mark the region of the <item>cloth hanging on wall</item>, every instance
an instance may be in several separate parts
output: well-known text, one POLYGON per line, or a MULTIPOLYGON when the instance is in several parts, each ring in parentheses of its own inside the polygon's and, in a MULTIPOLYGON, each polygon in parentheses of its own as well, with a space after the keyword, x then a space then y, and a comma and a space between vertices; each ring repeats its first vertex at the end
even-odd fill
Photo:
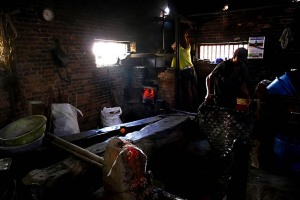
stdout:
POLYGON ((65 52, 61 47, 60 43, 58 39, 54 39, 54 49, 53 47, 52 51, 56 66, 56 69, 59 75, 60 79, 65 81, 69 83, 71 82, 67 67, 69 65, 70 61, 70 59, 65 52), (60 68, 64 68, 65 70, 66 78, 62 76, 60 72, 60 68))

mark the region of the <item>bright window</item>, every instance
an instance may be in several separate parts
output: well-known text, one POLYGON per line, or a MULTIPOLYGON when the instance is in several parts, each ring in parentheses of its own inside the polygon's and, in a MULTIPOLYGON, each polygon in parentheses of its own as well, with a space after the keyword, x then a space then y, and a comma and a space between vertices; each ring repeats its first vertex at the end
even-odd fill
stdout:
POLYGON ((244 43, 199 43, 198 46, 198 53, 197 57, 200 61, 201 60, 212 63, 216 63, 216 60, 222 58, 220 59, 226 60, 232 58, 234 52, 237 48, 241 47, 248 48, 248 46, 247 42, 242 42, 244 43))
POLYGON ((93 48, 93 52, 95 56, 95 60, 97 67, 103 67, 119 65, 120 61, 124 59, 129 55, 130 43, 131 42, 125 41, 120 41, 102 40, 98 40, 94 42, 93 48))

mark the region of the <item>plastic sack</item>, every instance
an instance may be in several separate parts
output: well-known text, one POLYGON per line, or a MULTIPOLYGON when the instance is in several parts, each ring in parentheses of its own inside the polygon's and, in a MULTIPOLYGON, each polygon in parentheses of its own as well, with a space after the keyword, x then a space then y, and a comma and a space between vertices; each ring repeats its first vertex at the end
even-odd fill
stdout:
POLYGON ((103 127, 107 127, 119 124, 123 123, 122 122, 120 118, 120 116, 122 113, 121 107, 114 107, 108 108, 104 107, 101 111, 101 120, 103 127))
POLYGON ((80 129, 78 123, 77 117, 77 113, 80 113, 82 117, 83 116, 82 112, 78 109, 72 105, 67 103, 54 103, 56 104, 51 104, 51 111, 53 119, 54 130, 54 134, 58 136, 68 135, 78 133, 80 132, 80 129))

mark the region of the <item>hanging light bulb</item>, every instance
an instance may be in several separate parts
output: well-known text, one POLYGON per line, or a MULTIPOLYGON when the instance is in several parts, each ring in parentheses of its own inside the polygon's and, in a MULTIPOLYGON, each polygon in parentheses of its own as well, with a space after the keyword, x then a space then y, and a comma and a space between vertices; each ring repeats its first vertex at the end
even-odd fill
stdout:
POLYGON ((169 15, 170 11, 169 7, 167 6, 164 10, 165 16, 169 15))
POLYGON ((223 8, 223 11, 227 11, 229 9, 229 5, 227 4, 225 4, 223 8))

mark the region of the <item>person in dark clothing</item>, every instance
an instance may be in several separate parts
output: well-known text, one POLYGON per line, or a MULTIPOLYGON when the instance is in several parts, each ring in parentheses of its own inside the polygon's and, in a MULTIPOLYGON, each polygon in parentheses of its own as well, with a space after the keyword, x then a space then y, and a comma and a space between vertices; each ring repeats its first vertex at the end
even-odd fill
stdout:
POLYGON ((234 53, 232 59, 227 60, 220 62, 206 78, 206 90, 207 92, 205 97, 205 101, 210 102, 214 101, 217 106, 230 108, 231 109, 236 109, 237 101, 238 97, 244 98, 250 100, 250 97, 247 86, 249 79, 249 75, 247 65, 247 57, 248 53, 246 48, 237 48, 234 53))

